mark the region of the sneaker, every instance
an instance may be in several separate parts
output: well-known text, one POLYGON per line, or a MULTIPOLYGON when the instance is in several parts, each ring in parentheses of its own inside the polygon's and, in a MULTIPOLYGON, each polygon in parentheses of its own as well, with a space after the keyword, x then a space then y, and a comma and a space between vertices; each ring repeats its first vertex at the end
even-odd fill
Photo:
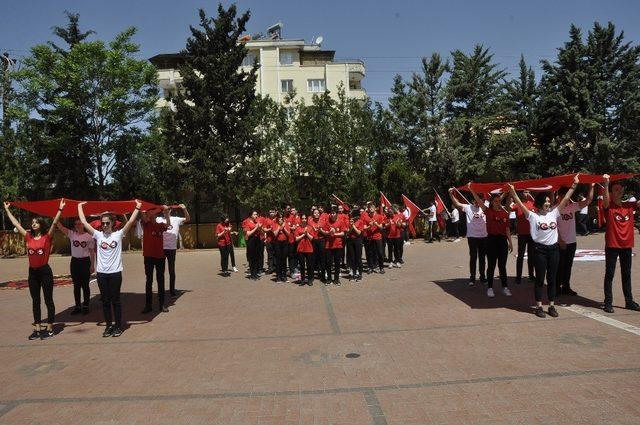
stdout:
POLYGON ((102 335, 104 337, 108 337, 112 336, 113 331, 113 327, 112 325, 108 325, 105 329, 105 330, 102 335))
POLYGON ((399 264, 397 264, 393 262, 391 263, 390 264, 390 268, 399 268, 399 264))
POLYGON ((506 296, 512 296, 512 294, 509 288, 508 287, 504 287, 502 290, 503 295, 506 296))
POLYGON ((51 329, 44 329, 46 330, 41 330, 40 335, 41 339, 45 339, 50 338, 54 336, 54 331, 51 329))
POLYGON ((412 244, 408 241, 405 241, 404 244, 405 246, 410 245, 412 244))
POLYGON ((459 241, 462 239, 459 238, 457 238, 452 241, 455 243, 461 242, 459 241))
POLYGON ((120 328, 116 327, 114 327, 112 333, 111 337, 117 337, 121 336, 123 332, 120 328))
POLYGON ((473 286, 475 285, 475 281, 474 280, 470 280, 468 284, 469 286, 473 286))
POLYGON ((148 305, 147 304, 141 312, 141 314, 147 314, 151 312, 152 310, 151 306, 148 305))
POLYGON ((348 275, 350 278, 354 277, 354 274, 352 270, 349 270, 348 275))
POLYGON ((625 304, 625 308, 629 310, 638 311, 640 311, 640 305, 634 301, 630 301, 625 304))
POLYGON ((238 271, 238 270, 235 266, 233 267, 232 268, 233 272, 237 273, 238 271))
POLYGON ((553 306, 549 306, 548 310, 548 314, 553 317, 555 318, 558 317, 558 313, 555 307, 555 306, 551 305, 553 306))
POLYGON ((564 294, 570 296, 576 296, 578 295, 577 292, 573 291, 570 287, 563 287, 562 292, 564 294))
POLYGON ((522 283, 521 278, 516 278, 515 283, 519 285, 520 284, 522 283))
POLYGON ((492 288, 488 288, 487 291, 487 296, 491 298, 495 296, 494 292, 492 288))
POLYGON ((71 315, 76 315, 80 314, 82 310, 81 309, 80 307, 75 307, 70 314, 71 315))
POLYGON ((40 339, 40 331, 36 330, 35 330, 28 336, 28 340, 33 340, 40 339))
POLYGON ((333 283, 336 286, 341 286, 341 284, 340 280, 334 280, 333 283))
POLYGON ((401 266, 402 268, 401 263, 397 262, 395 267, 397 268, 401 268, 401 266))
POLYGON ((536 307, 535 311, 535 315, 541 318, 545 318, 546 315, 542 307, 540 306, 541 307, 536 307))
POLYGON ((381 274, 385 274, 385 270, 384 269, 380 269, 379 272, 381 274))
POLYGON ((614 313, 614 310, 611 304, 605 304, 603 310, 607 313, 614 313))
POLYGON ((313 280, 309 280, 307 283, 308 286, 313 286, 313 280))

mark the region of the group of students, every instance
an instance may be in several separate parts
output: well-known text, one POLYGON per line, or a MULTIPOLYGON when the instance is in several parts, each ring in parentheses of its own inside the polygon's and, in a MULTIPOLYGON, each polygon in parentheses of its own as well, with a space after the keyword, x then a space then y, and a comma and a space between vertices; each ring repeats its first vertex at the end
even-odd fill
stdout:
MULTIPOLYGON (((248 279, 258 280, 261 275, 275 273, 275 282, 286 282, 289 276, 298 284, 312 286, 315 278, 326 284, 340 285, 341 268, 345 268, 350 280, 360 283, 364 273, 385 273, 385 261, 390 262, 389 267, 401 267, 407 226, 407 218, 404 212, 405 207, 390 206, 380 210, 370 201, 363 207, 355 206, 346 212, 343 205, 332 206, 327 213, 322 206, 312 206, 309 213, 299 213, 295 208, 287 207, 281 212, 272 209, 266 216, 260 216, 256 210, 242 224, 247 245, 248 279), (361 258, 364 250, 366 262, 361 258), (265 249, 267 254, 265 270, 265 249)), ((216 229, 221 255, 221 269, 223 275, 228 275, 228 258, 232 229, 226 216, 216 229)))
MULTIPOLYGON (((49 262, 53 232, 57 226, 69 239, 71 246, 70 270, 74 288, 75 306, 70 315, 88 314, 90 298, 90 277, 95 271, 100 293, 106 327, 102 337, 118 337, 123 333, 122 310, 120 298, 122 282, 122 244, 125 236, 138 219, 142 205, 140 201, 135 201, 135 209, 128 219, 125 214, 123 223, 110 213, 101 214, 98 220, 88 222, 84 213, 85 202, 78 204, 78 216, 71 230, 59 222, 66 203, 62 199, 51 226, 45 231, 44 219, 33 218, 29 231, 25 230, 11 212, 9 202, 4 203, 7 215, 19 233, 25 237, 29 264, 28 281, 33 311, 33 332, 28 336, 30 340, 54 337, 53 325, 55 316, 55 304, 53 298, 53 275, 49 262), (41 316, 41 291, 47 310, 47 319, 43 327, 41 316)), ((175 262, 179 227, 190 219, 186 206, 180 204, 184 217, 172 216, 168 206, 143 212, 141 218, 143 253, 145 276, 145 303, 142 314, 152 312, 153 298, 152 285, 154 270, 158 287, 158 310, 166 313, 164 277, 166 260, 169 271, 171 296, 176 296, 175 281, 175 262)))
MULTIPOLYGON (((539 317, 559 317, 554 304, 556 297, 562 294, 572 296, 578 295, 570 285, 572 267, 576 249, 576 213, 589 204, 593 198, 594 185, 592 183, 587 197, 578 202, 572 202, 571 198, 580 182, 578 174, 570 188, 559 188, 554 203, 549 192, 539 192, 533 198, 528 190, 522 191, 522 200, 512 185, 508 184, 509 191, 502 194, 492 194, 487 205, 473 189, 472 183, 468 184, 468 189, 473 196, 473 204, 461 203, 454 194, 454 187, 449 190, 453 205, 463 211, 466 217, 470 273, 469 285, 473 286, 476 281, 476 264, 479 268, 480 280, 487 285, 487 297, 494 297, 493 280, 497 264, 503 295, 512 296, 508 285, 506 267, 508 253, 513 251, 508 215, 514 210, 517 218, 518 250, 516 269, 516 283, 521 283, 524 255, 527 251, 529 279, 535 281, 534 292, 536 304, 535 314, 539 317), (545 277, 547 285, 548 310, 546 314, 542 306, 545 277)), ((604 175, 603 209, 606 222, 605 247, 604 312, 613 313, 612 283, 618 257, 620 261, 625 308, 640 311, 640 306, 633 299, 631 288, 631 261, 634 242, 634 214, 640 207, 640 202, 623 202, 624 186, 618 181, 610 183, 608 175, 604 175)))

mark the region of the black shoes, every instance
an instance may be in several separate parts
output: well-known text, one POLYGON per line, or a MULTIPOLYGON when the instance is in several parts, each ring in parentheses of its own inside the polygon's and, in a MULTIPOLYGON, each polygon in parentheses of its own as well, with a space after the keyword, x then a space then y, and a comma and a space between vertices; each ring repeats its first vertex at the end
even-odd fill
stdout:
POLYGON ((169 312, 169 310, 166 306, 162 306, 160 309, 160 311, 165 313, 168 312, 169 312))
POLYGON ((611 304, 605 304, 603 310, 607 313, 614 313, 614 310, 611 304))
POLYGON ((385 271, 382 267, 379 271, 379 274, 385 274, 385 271))
POLYGON ((107 337, 111 337, 114 329, 112 325, 107 325, 104 332, 103 332, 102 336, 106 338, 107 337))
POLYGON ((40 337, 41 339, 45 339, 50 338, 54 336, 54 333, 52 329, 46 329, 40 331, 40 337))
POLYGON ((625 306, 626 309, 636 311, 640 311, 640 305, 634 301, 629 301, 631 302, 627 302, 625 306))
POLYGON ((171 291, 170 294, 171 297, 177 297, 177 292, 175 291, 171 291))
POLYGON ((341 286, 341 284, 340 280, 335 280, 334 279, 333 284, 337 286, 341 286))
POLYGON ((309 279, 307 283, 308 286, 313 286, 313 280, 311 279, 309 279))
POLYGON ((70 314, 71 315, 77 315, 81 313, 82 311, 80 307, 75 307, 70 314))
POLYGON ((40 339, 40 331, 36 330, 35 330, 28 336, 28 340, 33 340, 40 339))
POLYGON ((541 318, 545 318, 546 316, 546 315, 542 307, 540 306, 535 308, 535 315, 541 318))
POLYGON ((123 331, 118 327, 114 327, 111 334, 112 337, 118 337, 122 335, 123 331))
POLYGON ((552 317, 556 318, 558 317, 558 313, 555 307, 556 306, 549 306, 548 310, 548 314, 552 317))
POLYGON ((151 312, 152 310, 151 306, 147 305, 146 304, 144 308, 141 312, 141 314, 147 314, 151 312))

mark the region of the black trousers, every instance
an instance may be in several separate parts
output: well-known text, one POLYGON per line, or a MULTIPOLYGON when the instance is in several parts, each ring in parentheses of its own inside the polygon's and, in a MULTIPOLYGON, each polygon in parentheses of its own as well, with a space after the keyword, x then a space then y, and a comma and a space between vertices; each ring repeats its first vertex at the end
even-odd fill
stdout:
POLYGON ((394 263, 400 263, 402 260, 402 252, 403 242, 402 238, 389 238, 388 240, 391 246, 390 257, 390 261, 394 263))
POLYGON ((506 236, 502 235, 489 235, 487 241, 487 263, 488 261, 487 276, 488 288, 492 288, 496 265, 497 262, 501 282, 503 288, 508 286, 507 283, 507 275, 506 266, 508 255, 508 242, 506 236))
POLYGON ((578 213, 576 215, 576 228, 577 232, 583 236, 585 236, 588 232, 588 214, 584 214, 578 213))
POLYGON ((518 235, 518 250, 516 264, 516 277, 518 281, 522 279, 522 272, 524 259, 525 249, 528 257, 527 263, 529 275, 530 278, 534 278, 535 275, 534 270, 534 243, 530 235, 518 235))
POLYGON ((556 290, 556 279, 559 260, 559 249, 557 244, 551 245, 543 245, 535 242, 534 253, 534 260, 536 276, 535 285, 535 299, 537 303, 542 301, 543 288, 546 274, 547 286, 547 295, 550 302, 555 300, 556 290))
POLYGON ((297 247, 295 242, 291 243, 288 243, 287 252, 288 261, 289 269, 289 273, 293 276, 299 267, 298 262, 297 247))
POLYGON ((258 270, 260 271, 264 270, 264 260, 265 246, 266 242, 258 237, 258 241, 259 241, 257 254, 258 270))
POLYGON ((362 238, 347 238, 347 246, 348 266, 354 276, 358 275, 362 276, 363 269, 362 256, 362 242, 363 242, 362 238))
POLYGON ((230 245, 226 245, 222 246, 219 245, 220 256, 221 260, 221 269, 222 273, 227 273, 228 271, 230 253, 231 253, 230 245))
POLYGON ((385 251, 384 253, 384 257, 385 261, 390 262, 392 262, 393 258, 393 241, 387 237, 383 237, 383 247, 385 251))
POLYGON ((476 263, 479 263, 479 273, 481 281, 485 281, 485 260, 487 244, 487 237, 482 238, 468 237, 467 239, 468 243, 470 262, 470 281, 475 283, 476 277, 476 263))
POLYGON ((374 257, 372 253, 372 240, 370 239, 365 238, 364 240, 363 238, 363 248, 364 248, 367 267, 369 270, 373 270, 375 261, 374 262, 374 257))
POLYGON ((275 271, 276 269, 275 245, 275 244, 275 240, 270 242, 265 243, 267 255, 267 270, 271 271, 275 271))
POLYGON ((81 293, 82 293, 84 301, 83 305, 88 307, 90 299, 90 289, 89 285, 90 279, 90 272, 91 264, 90 257, 86 257, 80 258, 72 257, 70 264, 70 272, 74 288, 74 293, 75 307, 81 307, 81 293))
POLYGON ((324 239, 313 239, 312 242, 314 252, 313 253, 313 270, 318 272, 319 276, 324 281, 326 272, 325 249, 325 243, 324 239))
POLYGON ((47 264, 38 268, 29 268, 28 277, 28 281, 29 289, 32 300, 32 305, 34 324, 41 324, 41 304, 40 291, 42 290, 44 297, 45 304, 47 308, 47 323, 51 324, 54 322, 55 312, 55 307, 53 299, 53 275, 50 266, 47 264))
POLYGON ((164 251, 167 267, 168 265, 169 279, 169 286, 170 294, 174 294, 175 292, 176 275, 175 271, 175 267, 176 249, 165 249, 164 251))
POLYGON ((402 237, 403 241, 409 241, 409 231, 407 227, 404 227, 402 231, 402 237))
POLYGON ((605 248, 605 270, 604 286, 605 304, 611 305, 613 303, 612 284, 615 273, 617 259, 619 258, 620 262, 622 285, 623 293, 625 298, 625 302, 629 303, 633 301, 631 282, 632 250, 631 248, 605 248))
POLYGON ((235 257, 234 252, 234 247, 232 242, 229 246, 229 253, 232 267, 236 267, 235 257))
POLYGON ((436 221, 428 221, 428 226, 427 231, 428 241, 433 241, 434 237, 435 238, 439 241, 440 241, 440 236, 438 226, 438 222, 436 221))
POLYGON ((258 273, 260 270, 260 253, 262 242, 258 236, 252 235, 247 240, 247 259, 249 263, 250 277, 254 278, 258 277, 258 273))
POLYGON ((113 322, 113 318, 115 318, 115 327, 122 329, 122 311, 120 299, 122 280, 122 275, 121 271, 116 273, 97 273, 97 279, 102 301, 104 318, 107 326, 111 326, 113 322), (112 307, 113 309, 113 316, 112 313, 112 307))
POLYGON ((300 277, 301 282, 309 281, 313 281, 314 266, 313 257, 313 253, 298 253, 298 258, 300 269, 301 276, 300 277))
POLYGON ((566 244, 565 249, 560 248, 559 253, 559 262, 557 276, 557 291, 561 288, 568 289, 570 288, 570 284, 572 268, 573 263, 577 246, 577 243, 566 244))
POLYGON ((273 241, 271 244, 273 248, 274 253, 275 269, 277 279, 286 279, 287 273, 288 241, 273 241))
POLYGON ((145 276, 146 278, 145 291, 146 295, 145 300, 145 305, 150 307, 152 304, 152 297, 153 291, 152 287, 153 279, 153 273, 155 268, 158 293, 159 305, 160 307, 164 306, 165 295, 164 272, 165 265, 164 258, 144 257, 145 276))
POLYGON ((451 222, 452 236, 455 236, 456 240, 457 239, 460 237, 459 226, 460 221, 455 221, 457 222, 451 222))
POLYGON ((374 267, 377 265, 380 270, 384 270, 384 245, 382 239, 371 239, 372 247, 372 254, 374 261, 374 267))
POLYGON ((327 271, 329 279, 333 278, 333 281, 338 281, 340 277, 340 268, 342 257, 342 248, 335 248, 331 249, 327 249, 329 260, 328 265, 328 269, 327 271))

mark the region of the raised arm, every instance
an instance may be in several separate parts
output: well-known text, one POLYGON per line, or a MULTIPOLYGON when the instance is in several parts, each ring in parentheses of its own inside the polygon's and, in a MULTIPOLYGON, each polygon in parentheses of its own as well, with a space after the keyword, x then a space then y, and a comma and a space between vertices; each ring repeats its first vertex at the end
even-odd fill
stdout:
POLYGON ((474 199, 482 210, 486 212, 487 207, 485 206, 484 202, 474 190, 473 190, 471 182, 470 181, 467 185, 467 186, 472 195, 474 199))
POLYGON ((95 230, 87 221, 83 210, 83 205, 87 203, 86 202, 82 202, 78 204, 78 215, 81 222, 85 228, 86 231, 91 235, 93 235, 95 230))
POLYGON ((568 203, 576 188, 580 181, 579 178, 579 174, 576 174, 572 185, 558 205, 558 211, 562 211, 568 203))
POLYGON ((190 221, 190 215, 185 205, 186 204, 179 204, 179 205, 182 209, 184 213, 185 220, 184 223, 186 223, 190 221))
POLYGON ((609 185, 610 181, 610 177, 607 173, 603 175, 604 180, 603 203, 603 208, 608 210, 610 202, 609 185))
POLYGON ((61 222, 57 222, 56 225, 57 228, 63 233, 68 237, 69 229, 64 226, 61 222))
POLYGON ((53 220, 52 224, 49 228, 48 233, 49 236, 52 236, 53 232, 54 232, 55 228, 59 221, 63 210, 65 206, 65 202, 64 199, 61 199, 57 213, 53 220))
POLYGON ((588 194, 585 200, 579 202, 579 206, 581 209, 587 206, 592 202, 594 193, 594 189, 595 183, 592 183, 588 194))
POLYGON ((530 211, 522 202, 516 192, 514 186, 510 183, 507 184, 507 185, 512 198, 514 201, 519 207, 525 216, 525 217, 529 217, 530 211))
POLYGON ((132 214, 131 216, 124 226, 122 230, 123 234, 127 234, 130 228, 132 227, 136 220, 140 211, 140 209, 142 205, 141 201, 137 200, 136 199, 136 204, 135 209, 132 214))
POLYGON ((465 205, 465 204, 460 203, 457 198, 453 195, 455 188, 454 189, 453 187, 448 190, 450 197, 451 200, 455 207, 459 209, 464 209, 465 205))
POLYGON ((26 236, 26 231, 21 225, 19 222, 11 212, 9 209, 10 204, 8 203, 10 202, 5 201, 4 203, 4 207, 7 214, 10 220, 14 226, 22 236, 26 236))

